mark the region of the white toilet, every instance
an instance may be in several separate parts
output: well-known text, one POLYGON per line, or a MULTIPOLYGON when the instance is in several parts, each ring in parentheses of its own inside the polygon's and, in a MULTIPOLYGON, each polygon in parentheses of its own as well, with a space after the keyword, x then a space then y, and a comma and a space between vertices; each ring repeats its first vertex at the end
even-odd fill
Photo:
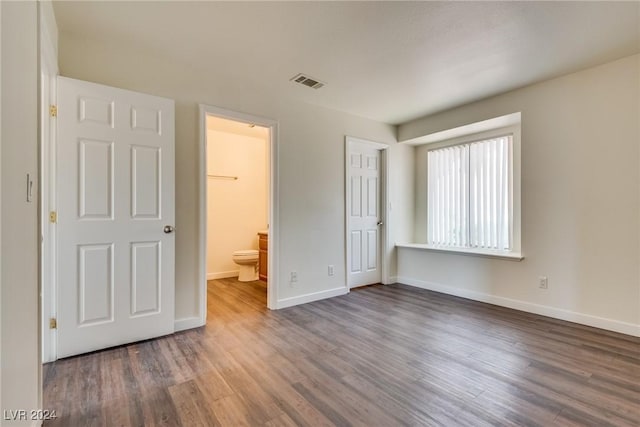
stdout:
POLYGON ((258 250, 241 250, 233 252, 232 260, 239 266, 239 273, 238 280, 242 282, 254 281, 258 280, 258 264, 259 254, 258 250))

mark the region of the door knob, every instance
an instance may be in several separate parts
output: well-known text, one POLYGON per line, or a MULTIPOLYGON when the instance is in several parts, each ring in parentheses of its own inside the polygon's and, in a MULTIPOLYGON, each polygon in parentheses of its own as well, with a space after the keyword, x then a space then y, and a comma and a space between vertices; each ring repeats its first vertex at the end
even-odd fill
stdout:
POLYGON ((382 226, 383 225, 383 221, 381 220, 377 222, 377 226, 382 226))
POLYGON ((167 225, 165 225, 163 231, 167 234, 171 233, 176 229, 173 226, 167 225))

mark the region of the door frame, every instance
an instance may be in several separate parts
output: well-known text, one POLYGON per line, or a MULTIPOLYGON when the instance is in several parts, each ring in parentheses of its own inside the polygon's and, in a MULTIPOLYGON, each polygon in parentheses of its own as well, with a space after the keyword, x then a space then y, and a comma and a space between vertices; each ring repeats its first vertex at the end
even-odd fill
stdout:
POLYGON ((39 184, 41 245, 40 250, 40 268, 41 330, 40 335, 42 350, 41 358, 43 363, 51 362, 57 360, 57 329, 50 327, 50 319, 57 317, 57 287, 56 254, 57 247, 56 224, 49 221, 49 213, 56 210, 56 167, 57 163, 56 152, 56 118, 51 116, 49 109, 50 105, 57 105, 57 78, 59 71, 57 60, 57 50, 53 35, 57 30, 49 27, 49 22, 41 17, 40 22, 40 92, 39 96, 40 110, 40 139, 39 184))
POLYGON ((382 214, 382 231, 378 249, 379 250, 378 259, 380 260, 381 276, 381 282, 384 284, 389 284, 390 261, 386 250, 389 239, 389 230, 388 221, 390 214, 387 191, 389 187, 388 158, 387 150, 389 145, 346 135, 345 140, 345 230, 344 238, 345 250, 345 285, 348 293, 351 289, 351 286, 349 261, 351 257, 351 252, 349 242, 349 232, 351 224, 349 211, 350 205, 351 189, 349 184, 351 176, 349 160, 354 144, 362 144, 367 145, 380 151, 380 183, 379 190, 380 210, 382 214))
POLYGON ((204 326, 206 322, 207 308, 207 212, 208 205, 207 194, 207 131, 206 120, 207 116, 212 116, 269 128, 269 182, 268 213, 269 232, 268 247, 268 264, 267 307, 272 310, 277 308, 277 296, 278 274, 276 263, 278 256, 279 231, 278 198, 278 122, 271 119, 199 103, 200 136, 199 159, 199 264, 198 270, 199 284, 199 297, 201 321, 204 326))

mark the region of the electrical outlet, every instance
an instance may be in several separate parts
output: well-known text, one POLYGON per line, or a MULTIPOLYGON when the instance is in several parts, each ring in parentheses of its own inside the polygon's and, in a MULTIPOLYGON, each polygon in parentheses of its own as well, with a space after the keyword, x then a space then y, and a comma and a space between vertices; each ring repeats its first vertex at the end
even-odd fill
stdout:
POLYGON ((548 278, 545 276, 540 276, 539 279, 539 288, 542 289, 548 289, 548 278))
POLYGON ((334 267, 333 265, 329 265, 328 268, 328 274, 329 276, 333 276, 334 274, 334 267))
POLYGON ((297 273, 296 271, 292 271, 290 275, 290 282, 297 282, 298 278, 297 273))

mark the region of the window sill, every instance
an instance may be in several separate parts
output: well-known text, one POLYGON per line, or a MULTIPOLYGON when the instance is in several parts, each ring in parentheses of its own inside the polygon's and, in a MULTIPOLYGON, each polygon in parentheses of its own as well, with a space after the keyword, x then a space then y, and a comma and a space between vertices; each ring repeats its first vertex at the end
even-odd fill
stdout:
POLYGON ((466 248, 444 248, 431 246, 426 244, 414 243, 396 243, 395 247, 424 250, 436 252, 483 257, 489 258, 506 259, 504 260, 520 261, 524 259, 524 257, 521 253, 515 252, 508 252, 487 250, 466 248))

